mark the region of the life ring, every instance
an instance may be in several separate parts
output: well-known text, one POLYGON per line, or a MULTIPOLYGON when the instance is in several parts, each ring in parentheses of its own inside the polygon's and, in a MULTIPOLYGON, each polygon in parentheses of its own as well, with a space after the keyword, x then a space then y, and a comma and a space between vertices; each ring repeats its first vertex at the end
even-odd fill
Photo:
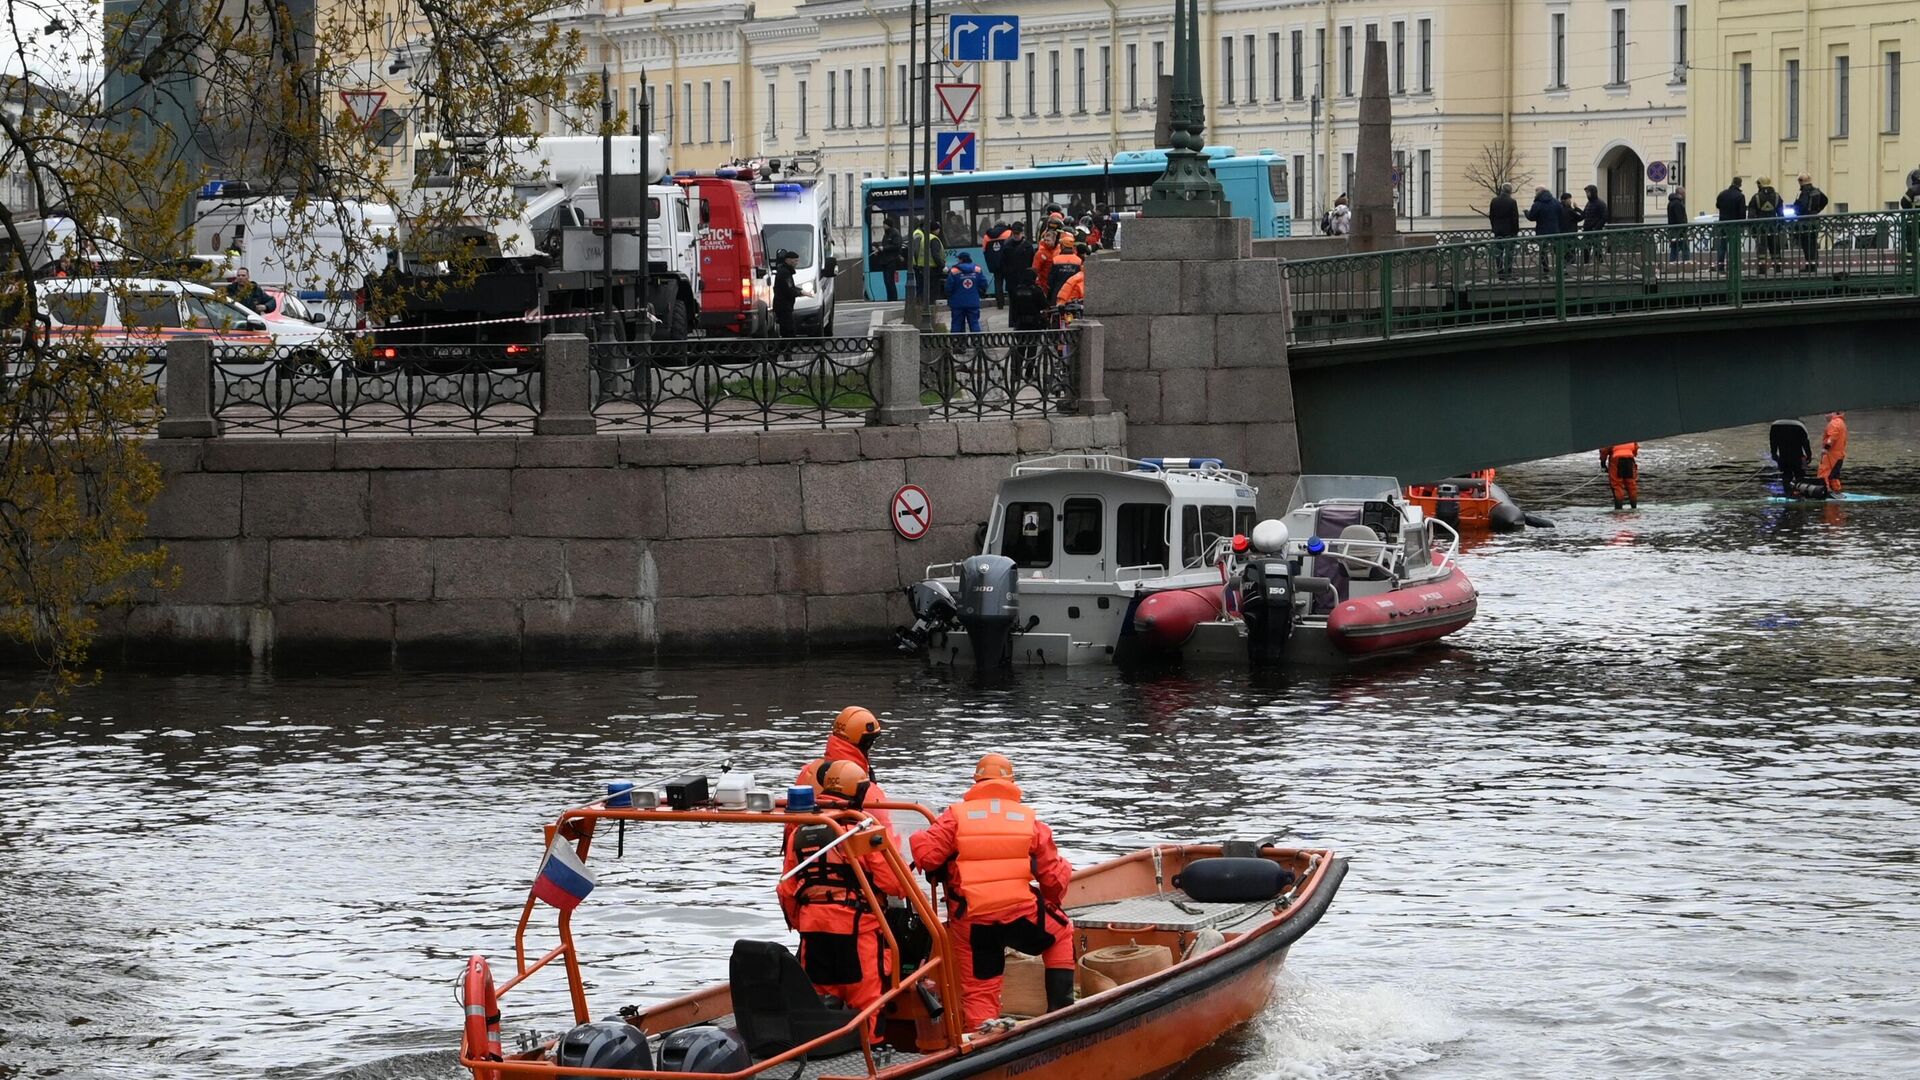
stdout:
MULTIPOLYGON (((475 954, 469 959, 463 982, 461 1002, 465 1012, 463 1055, 495 1061, 504 1060, 500 1026, 501 1018, 495 985, 488 964, 482 956, 475 954)), ((497 1070, 475 1068, 474 1073, 475 1080, 498 1080, 497 1070)))

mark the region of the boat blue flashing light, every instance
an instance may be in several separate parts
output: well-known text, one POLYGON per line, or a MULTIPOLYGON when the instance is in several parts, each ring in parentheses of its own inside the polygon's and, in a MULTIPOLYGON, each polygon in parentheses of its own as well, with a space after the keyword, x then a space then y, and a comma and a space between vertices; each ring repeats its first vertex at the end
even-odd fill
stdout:
POLYGON ((816 805, 813 787, 806 785, 792 786, 788 789, 786 809, 790 812, 797 813, 813 812, 816 805))
POLYGON ((1307 550, 1310 554, 1317 555, 1321 554, 1327 549, 1324 540, 1318 536, 1313 536, 1308 539, 1307 544, 1307 550))
POLYGON ((633 783, 629 781, 614 781, 607 784, 607 797, 605 805, 610 808, 630 808, 633 804, 633 783))
POLYGON ((1155 471, 1164 471, 1168 469, 1200 469, 1210 467, 1225 467, 1222 459, 1210 457, 1151 457, 1142 459, 1142 464, 1155 471))

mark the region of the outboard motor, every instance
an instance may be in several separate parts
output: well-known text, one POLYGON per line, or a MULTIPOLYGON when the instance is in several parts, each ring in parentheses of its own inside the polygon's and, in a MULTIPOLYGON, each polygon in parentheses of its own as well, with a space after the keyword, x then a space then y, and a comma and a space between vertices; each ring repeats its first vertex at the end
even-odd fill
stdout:
POLYGON ((939 581, 929 579, 905 589, 910 610, 916 618, 912 627, 896 628, 894 636, 896 648, 901 652, 912 653, 924 648, 932 634, 949 628, 958 613, 958 606, 948 588, 939 581))
POLYGON ((1257 524, 1250 538, 1254 553, 1240 575, 1240 611, 1247 633, 1249 660, 1254 667, 1274 665, 1282 661, 1286 644, 1291 632, 1295 607, 1295 589, 1284 551, 1288 536, 1284 522, 1268 520, 1257 524))
MULTIPOLYGON (((595 1069, 651 1070, 653 1065, 645 1034, 638 1027, 616 1019, 577 1025, 561 1037, 556 1048, 557 1065, 595 1069)), ((588 1080, 577 1075, 560 1074, 560 1080, 588 1080)))
POLYGON ((698 1074, 726 1074, 749 1069, 753 1063, 744 1039, 736 1030, 709 1025, 700 1025, 671 1032, 661 1043, 659 1071, 698 1074))
POLYGON ((1452 483, 1440 483, 1435 490, 1435 517, 1443 523, 1457 532, 1460 527, 1459 487, 1452 483))
POLYGON ((1018 615, 1017 568, 1011 559, 998 555, 975 555, 961 563, 957 621, 965 628, 974 652, 977 670, 988 670, 1008 666, 1011 655, 1011 638, 1018 615))

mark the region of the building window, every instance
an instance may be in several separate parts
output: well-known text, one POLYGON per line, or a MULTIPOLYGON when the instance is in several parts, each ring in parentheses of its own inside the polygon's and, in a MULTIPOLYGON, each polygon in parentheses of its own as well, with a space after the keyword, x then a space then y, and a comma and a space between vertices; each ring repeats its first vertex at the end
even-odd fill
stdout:
POLYGON ((845 126, 850 128, 854 126, 854 81, 852 69, 843 69, 842 73, 844 98, 844 120, 845 126))
POLYGON ((1324 28, 1315 28, 1316 48, 1316 66, 1314 96, 1323 100, 1326 96, 1327 86, 1326 72, 1327 52, 1327 36, 1324 28))
POLYGON ((1282 100, 1282 67, 1281 34, 1277 32, 1270 32, 1268 36, 1270 100, 1276 102, 1282 100))
POLYGON ((1037 99, 1036 54, 1032 52, 1027 52, 1024 58, 1025 92, 1026 90, 1025 115, 1031 117, 1037 115, 1036 103, 1037 99))
POLYGON ((838 127, 838 73, 830 70, 828 74, 828 111, 826 127, 830 130, 838 127))
POLYGON ((722 141, 731 144, 734 138, 732 122, 733 115, 732 102, 732 80, 722 80, 722 141))
POLYGON ((1563 12, 1555 12, 1550 15, 1550 76, 1548 88, 1557 90, 1566 88, 1566 35, 1567 15, 1563 12))
POLYGON ((862 115, 862 126, 873 127, 872 96, 872 69, 864 66, 861 70, 862 115))
POLYGON ((1677 141, 1675 145, 1675 154, 1671 176, 1672 183, 1676 187, 1684 186, 1687 180, 1687 153, 1688 145, 1686 141, 1677 141))
POLYGON ((1785 107, 1784 140, 1795 141, 1800 138, 1801 98, 1801 62, 1798 58, 1785 60, 1785 107))
POLYGON ((1127 109, 1131 111, 1136 110, 1139 104, 1138 65, 1138 52, 1137 43, 1128 43, 1125 47, 1125 53, 1127 88, 1127 109))
POLYGON ((809 115, 808 84, 807 80, 801 78, 797 83, 798 125, 798 137, 803 138, 808 137, 808 119, 809 115))
POLYGON ((1834 138, 1847 138, 1850 134, 1851 91, 1850 68, 1850 58, 1844 54, 1834 57, 1835 95, 1836 111, 1834 129, 1834 138))
POLYGON ((1884 125, 1882 130, 1888 134, 1898 134, 1901 129, 1901 55, 1900 51, 1888 51, 1885 55, 1885 80, 1886 94, 1884 108, 1884 125))
POLYGON ((1112 111, 1112 58, 1110 46, 1101 46, 1099 53, 1099 66, 1097 74, 1100 88, 1100 98, 1099 111, 1104 114, 1112 111))
POLYGON ((1738 121, 1736 142, 1750 142, 1752 138, 1752 63, 1739 63, 1737 70, 1737 91, 1738 121))
POLYGON ((694 91, 692 82, 684 82, 682 89, 682 109, 683 119, 682 141, 683 145, 691 145, 694 141, 695 124, 694 105, 694 91))
POLYGON ((1422 149, 1418 151, 1419 159, 1419 212, 1422 217, 1431 216, 1432 212, 1431 187, 1432 155, 1431 149, 1422 149))
POLYGON ((1221 72, 1221 89, 1224 104, 1230 105, 1234 103, 1234 43, 1231 36, 1220 38, 1221 72))
POLYGON ((1075 87, 1075 114, 1086 114, 1086 75, 1085 48, 1075 48, 1073 52, 1075 87))
POLYGON ((766 131, 766 138, 770 140, 777 140, 778 134, 778 128, 777 124, 778 112, 777 82, 768 81, 766 94, 768 121, 766 131))
POLYGON ((1354 92, 1353 68, 1354 64, 1353 26, 1343 26, 1339 28, 1341 77, 1341 93, 1343 97, 1352 97, 1354 92))
MULTIPOLYGON (((896 78, 898 89, 900 124, 907 124, 911 123, 911 110, 910 87, 907 64, 897 64, 896 78)), ((1003 75, 1012 66, 1003 64, 1003 75)), ((1009 93, 1002 97, 1010 103, 1011 97, 1009 93)), ((1011 107, 1003 103, 1003 108, 1011 107)))
POLYGON ((1433 88, 1432 75, 1432 20, 1422 18, 1417 23, 1418 35, 1419 71, 1421 93, 1431 92, 1433 88))
POLYGON ((1405 150, 1395 149, 1393 153, 1393 178, 1394 198, 1396 213, 1401 216, 1408 216, 1410 212, 1408 198, 1411 186, 1408 170, 1408 156, 1405 150))
POLYGON ((1404 21, 1396 21, 1392 24, 1393 72, 1393 93, 1398 94, 1406 94, 1406 25, 1404 21))
POLYGON ((1553 190, 1555 195, 1568 192, 1568 151, 1565 145, 1551 147, 1551 166, 1553 190))
POLYGON ((1673 83, 1680 84, 1687 82, 1689 65, 1688 56, 1688 5, 1683 3, 1673 6, 1673 83))
POLYGON ((1153 86, 1154 92, 1153 99, 1156 106, 1158 105, 1160 90, 1165 72, 1164 60, 1165 48, 1165 42, 1155 41, 1153 45, 1153 67, 1154 79, 1153 86))
POLYGON ((1303 31, 1293 30, 1290 36, 1291 82, 1291 96, 1294 101, 1301 101, 1305 99, 1303 31))
POLYGON ((1342 152, 1341 157, 1341 169, 1342 183, 1341 194, 1350 194, 1353 189, 1355 170, 1355 154, 1351 152, 1342 152))
POLYGON ((1248 104, 1254 104, 1257 100, 1256 36, 1251 34, 1244 36, 1243 43, 1245 99, 1248 104))
POLYGON ((713 83, 709 80, 702 82, 702 108, 703 114, 702 137, 702 143, 709 144, 713 142, 713 83))
POLYGON ((1061 94, 1061 58, 1058 50, 1049 50, 1049 57, 1049 115, 1057 116, 1061 114, 1062 99, 1061 94))
POLYGON ((1610 59, 1610 86, 1624 86, 1627 82, 1627 12, 1625 8, 1617 7, 1611 10, 1610 59))
POLYGON ((1000 64, 1002 79, 1000 109, 999 115, 1003 118, 1011 118, 1013 111, 1013 80, 1012 75, 1013 65, 1009 63, 1000 64))

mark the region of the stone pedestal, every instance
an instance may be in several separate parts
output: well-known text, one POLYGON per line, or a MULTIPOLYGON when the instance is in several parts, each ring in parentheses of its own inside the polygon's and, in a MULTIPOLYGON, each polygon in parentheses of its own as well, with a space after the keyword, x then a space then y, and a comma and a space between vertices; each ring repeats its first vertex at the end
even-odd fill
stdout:
POLYGON ((1263 513, 1279 514, 1299 472, 1298 440, 1286 347, 1287 325, 1281 259, 1251 257, 1251 222, 1231 219, 1136 219, 1123 226, 1119 255, 1098 256, 1087 264, 1087 316, 1102 325, 1105 396, 1127 417, 1128 451, 1133 456, 1213 456, 1254 476, 1263 513))
POLYGON ((164 414, 157 426, 156 434, 161 438, 211 438, 221 435, 221 424, 213 414, 213 355, 211 342, 203 337, 172 340, 167 346, 166 381, 164 392, 164 414))
POLYGON ((910 326, 889 324, 880 327, 874 332, 875 353, 869 369, 875 405, 870 415, 870 423, 881 426, 917 424, 926 421, 931 412, 921 401, 920 330, 910 326))
POLYGON ((535 422, 535 433, 545 435, 592 435, 598 427, 592 411, 592 373, 589 343, 585 336, 577 334, 550 335, 544 342, 541 407, 535 422))

